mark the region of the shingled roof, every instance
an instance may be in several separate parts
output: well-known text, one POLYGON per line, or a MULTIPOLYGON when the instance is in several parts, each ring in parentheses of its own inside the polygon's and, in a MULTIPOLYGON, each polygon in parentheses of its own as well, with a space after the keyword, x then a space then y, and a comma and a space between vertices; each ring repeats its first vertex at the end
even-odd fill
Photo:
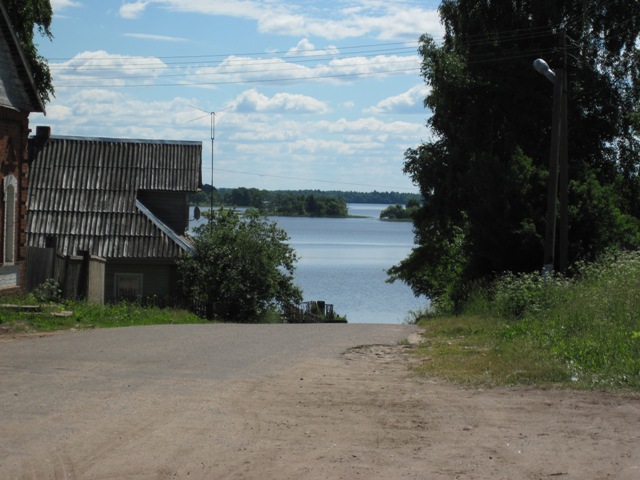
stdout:
POLYGON ((4 6, 0 1, 0 33, 4 40, 0 45, 0 106, 26 112, 44 112, 45 108, 37 89, 32 74, 25 56, 20 46, 4 6))
POLYGON ((48 238, 55 238, 58 252, 67 255, 77 255, 81 250, 103 258, 176 258, 188 247, 189 243, 183 232, 170 227, 164 219, 141 201, 141 194, 166 195, 195 192, 201 187, 201 142, 132 140, 72 137, 51 137, 42 148, 32 145, 32 160, 29 186, 27 240, 29 246, 44 247, 48 238))

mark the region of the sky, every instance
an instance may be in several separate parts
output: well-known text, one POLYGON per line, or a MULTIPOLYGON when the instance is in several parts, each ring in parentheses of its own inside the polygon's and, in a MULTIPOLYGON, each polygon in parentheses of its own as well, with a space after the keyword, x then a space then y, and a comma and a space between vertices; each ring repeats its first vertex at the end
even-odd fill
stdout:
POLYGON ((438 1, 395 0, 51 0, 54 16, 51 28, 54 39, 37 38, 39 53, 49 61, 56 96, 46 106, 46 115, 31 114, 31 129, 41 125, 51 126, 53 135, 191 141, 203 142, 203 182, 224 188, 299 189, 418 192, 418 188, 403 172, 404 152, 431 138, 426 124, 429 114, 422 103, 428 91, 420 74, 419 38, 424 32, 440 39, 443 30, 437 12, 438 1))

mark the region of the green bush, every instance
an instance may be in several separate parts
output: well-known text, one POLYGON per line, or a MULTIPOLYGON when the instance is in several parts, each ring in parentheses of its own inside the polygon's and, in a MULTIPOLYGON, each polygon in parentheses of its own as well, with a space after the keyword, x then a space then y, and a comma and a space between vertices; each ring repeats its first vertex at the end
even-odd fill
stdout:
POLYGON ((196 228, 192 251, 181 258, 178 263, 183 293, 193 306, 194 310, 210 319, 240 322, 259 322, 269 317, 269 310, 281 310, 284 305, 298 302, 303 298, 300 289, 293 282, 293 274, 297 257, 294 250, 288 243, 289 236, 273 222, 260 216, 254 211, 247 211, 243 216, 232 210, 221 209, 211 213, 210 222, 196 228))
POLYGON ((494 313, 505 319, 511 320, 544 311, 550 307, 555 302, 559 302, 564 297, 571 282, 560 274, 554 273, 547 274, 534 272, 534 273, 519 274, 507 273, 498 278, 493 285, 490 294, 493 298, 492 307, 494 313))
POLYGON ((62 297, 62 291, 60 286, 58 282, 54 279, 50 278, 35 288, 31 293, 35 300, 48 303, 55 302, 59 302, 62 297))
POLYGON ((636 252, 609 253, 594 263, 576 265, 574 282, 555 275, 547 281, 540 276, 506 276, 497 281, 495 293, 495 309, 507 323, 502 333, 503 341, 509 341, 519 337, 530 337, 543 351, 549 351, 563 360, 570 372, 574 381, 587 385, 615 386, 626 385, 640 386, 640 298, 637 293, 640 288, 640 254, 636 252))

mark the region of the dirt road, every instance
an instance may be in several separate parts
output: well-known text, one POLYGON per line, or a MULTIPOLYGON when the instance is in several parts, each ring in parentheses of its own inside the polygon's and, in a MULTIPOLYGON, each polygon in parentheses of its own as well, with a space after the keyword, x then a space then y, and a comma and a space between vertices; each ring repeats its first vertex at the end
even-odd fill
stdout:
POLYGON ((302 326, 204 325, 68 332, 42 338, 0 339, 0 479, 489 479, 640 479, 640 400, 604 394, 524 389, 469 390, 410 375, 408 348, 396 344, 415 330, 411 326, 323 325, 302 326))

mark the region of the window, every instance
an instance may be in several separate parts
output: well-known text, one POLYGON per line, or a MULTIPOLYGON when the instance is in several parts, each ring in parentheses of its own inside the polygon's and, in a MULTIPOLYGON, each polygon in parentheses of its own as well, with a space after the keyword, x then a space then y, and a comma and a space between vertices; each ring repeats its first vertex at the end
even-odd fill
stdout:
POLYGON ((4 215, 4 234, 3 243, 4 247, 3 256, 3 260, 4 264, 13 264, 15 260, 16 219, 16 199, 17 181, 16 177, 12 175, 8 175, 4 180, 4 204, 5 208, 4 215))
POLYGON ((143 276, 142 274, 118 273, 120 274, 115 274, 115 295, 116 299, 121 299, 134 300, 142 296, 143 276))

